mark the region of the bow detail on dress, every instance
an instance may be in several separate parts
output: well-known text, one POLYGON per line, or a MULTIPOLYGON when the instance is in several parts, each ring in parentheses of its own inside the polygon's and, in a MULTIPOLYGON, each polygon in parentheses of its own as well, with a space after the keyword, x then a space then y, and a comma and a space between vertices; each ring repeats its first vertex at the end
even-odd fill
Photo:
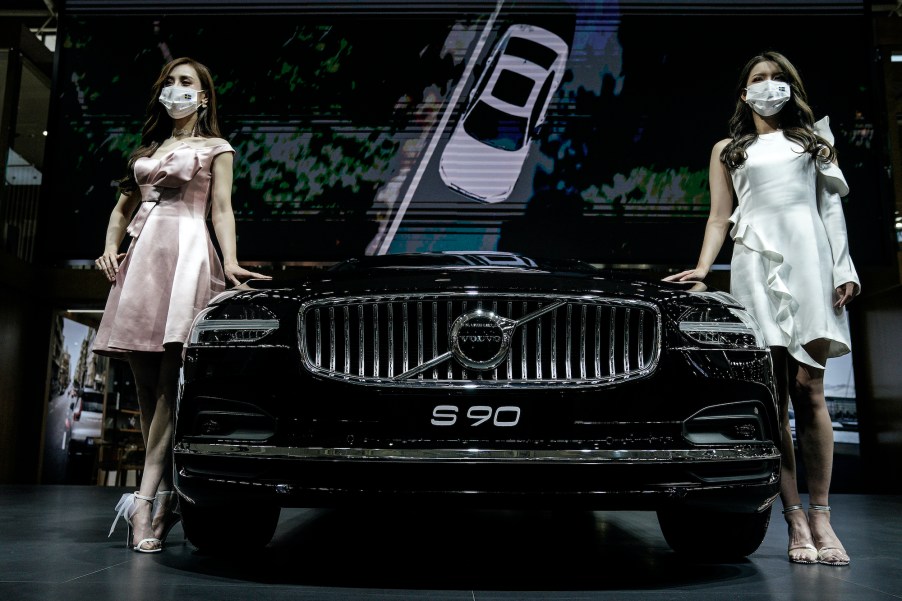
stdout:
POLYGON ((177 190, 195 176, 201 170, 201 163, 196 149, 183 143, 183 145, 158 159, 147 157, 139 158, 135 163, 135 173, 142 199, 141 204, 126 230, 130 236, 137 238, 153 208, 161 201, 177 195, 177 190))

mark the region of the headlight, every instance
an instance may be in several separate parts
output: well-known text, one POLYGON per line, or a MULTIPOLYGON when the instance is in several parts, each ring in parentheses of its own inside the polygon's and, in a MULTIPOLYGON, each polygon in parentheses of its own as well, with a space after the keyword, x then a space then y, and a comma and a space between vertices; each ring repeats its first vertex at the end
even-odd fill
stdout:
POLYGON ((254 343, 279 327, 279 321, 271 311, 257 305, 227 304, 205 309, 196 317, 191 329, 188 342, 189 346, 230 346, 254 343))
POLYGON ((753 349, 765 349, 765 341, 761 330, 753 316, 743 309, 724 306, 708 306, 688 309, 682 316, 679 323, 679 330, 700 344, 732 348, 753 349))

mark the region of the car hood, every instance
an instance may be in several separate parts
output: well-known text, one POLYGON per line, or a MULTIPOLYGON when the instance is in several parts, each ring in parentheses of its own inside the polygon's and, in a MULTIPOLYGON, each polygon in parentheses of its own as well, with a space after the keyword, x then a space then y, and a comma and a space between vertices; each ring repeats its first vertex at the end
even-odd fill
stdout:
POLYGON ((529 137, 518 150, 512 151, 499 149, 473 139, 460 124, 454 131, 441 157, 439 172, 446 185, 461 193, 486 202, 498 202, 506 199, 512 191, 520 175, 522 166, 529 149, 529 137))
POLYGON ((346 262, 296 281, 278 279, 253 281, 245 291, 231 290, 213 300, 211 304, 259 299, 298 300, 342 296, 383 296, 395 294, 506 293, 566 296, 594 296, 664 302, 678 300, 684 304, 737 303, 723 292, 707 290, 700 283, 673 283, 653 280, 625 270, 601 269, 579 261, 522 259, 519 264, 501 264, 484 261, 482 265, 448 261, 442 252, 365 258, 346 262))

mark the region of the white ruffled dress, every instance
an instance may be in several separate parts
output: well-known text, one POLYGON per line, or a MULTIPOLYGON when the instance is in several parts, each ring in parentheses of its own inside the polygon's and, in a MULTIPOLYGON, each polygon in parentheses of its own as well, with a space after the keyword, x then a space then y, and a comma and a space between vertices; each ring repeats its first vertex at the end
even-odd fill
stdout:
MULTIPOLYGON (((846 311, 833 309, 835 288, 847 282, 854 282, 860 291, 860 282, 849 253, 847 234, 840 198, 848 193, 848 187, 839 166, 813 160, 798 144, 787 139, 781 131, 762 135, 746 149, 748 157, 744 166, 732 172, 732 182, 738 198, 738 206, 730 219, 733 224, 730 234, 735 242, 731 264, 731 293, 748 308, 761 325, 768 346, 786 347, 789 353, 800 362, 823 369, 801 346, 814 340, 825 339, 830 341, 828 357, 835 357, 851 352, 846 311)), ((826 116, 814 126, 818 134, 833 143, 826 116)))

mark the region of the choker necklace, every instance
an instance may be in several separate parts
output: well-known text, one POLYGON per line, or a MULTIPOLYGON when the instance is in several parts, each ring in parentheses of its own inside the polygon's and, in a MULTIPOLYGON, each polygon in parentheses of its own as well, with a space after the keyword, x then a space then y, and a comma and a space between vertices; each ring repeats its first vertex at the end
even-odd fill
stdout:
POLYGON ((177 138, 186 136, 193 135, 194 131, 194 128, 189 128, 185 129, 172 129, 172 137, 177 138))

